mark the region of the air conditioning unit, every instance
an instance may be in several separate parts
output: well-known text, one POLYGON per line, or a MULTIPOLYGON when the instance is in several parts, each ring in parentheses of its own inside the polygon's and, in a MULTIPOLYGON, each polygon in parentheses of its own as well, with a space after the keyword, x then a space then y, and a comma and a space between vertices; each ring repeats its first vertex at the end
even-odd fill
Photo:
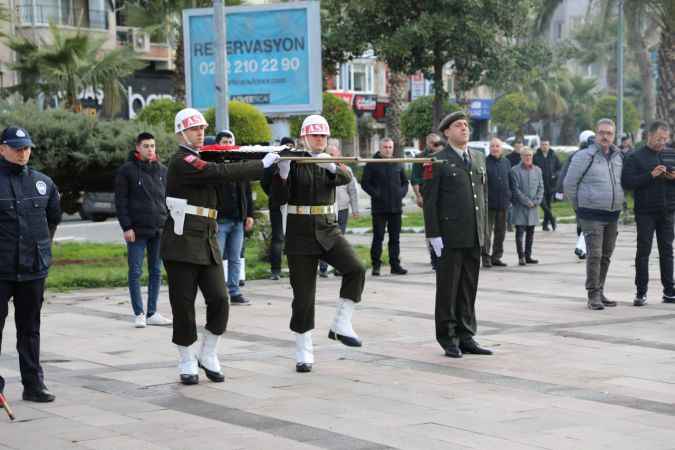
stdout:
POLYGON ((150 51, 150 37, 148 33, 138 28, 134 28, 132 33, 133 43, 133 48, 135 52, 141 53, 150 51))

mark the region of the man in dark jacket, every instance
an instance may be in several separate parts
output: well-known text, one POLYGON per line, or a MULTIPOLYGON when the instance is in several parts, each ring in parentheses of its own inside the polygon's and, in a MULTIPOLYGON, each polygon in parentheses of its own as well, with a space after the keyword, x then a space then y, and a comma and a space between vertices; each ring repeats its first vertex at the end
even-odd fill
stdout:
POLYGON ((544 186, 544 197, 541 206, 544 212, 543 227, 543 231, 549 231, 549 224, 554 231, 556 228, 556 220, 551 209, 551 204, 555 191, 562 165, 558 157, 550 147, 550 143, 547 139, 541 142, 541 146, 536 152, 533 160, 535 165, 539 167, 542 171, 544 186))
POLYGON ((19 366, 23 388, 23 400, 38 402, 51 402, 56 398, 45 387, 43 372, 39 359, 40 353, 40 315, 46 278, 51 261, 50 227, 54 227, 60 222, 61 212, 57 187, 49 177, 27 166, 34 145, 27 131, 23 128, 9 127, 4 130, 0 138, 0 345, 2 341, 2 332, 8 312, 9 299, 13 300, 16 330, 16 346, 19 357, 19 366))
POLYGON ((634 301, 635 307, 646 304, 646 296, 649 278, 648 267, 654 233, 656 233, 662 286, 663 286, 663 301, 667 303, 675 303, 675 288, 673 278, 673 252, 675 201, 675 168, 673 162, 672 149, 666 148, 670 133, 669 124, 658 120, 649 125, 646 145, 634 151, 626 158, 621 180, 625 190, 634 190, 634 207, 637 231, 637 249, 635 261, 636 272, 635 281, 637 292, 634 301))
MULTIPOLYGON (((399 164, 369 163, 364 168, 361 185, 364 191, 371 196, 371 209, 373 228, 373 238, 371 248, 372 276, 380 276, 382 245, 386 228, 389 234, 388 248, 391 274, 404 275, 408 272, 400 264, 400 247, 399 240, 401 228, 402 210, 402 200, 408 191, 408 180, 405 174, 403 166, 399 164)), ((380 151, 375 154, 374 159, 393 157, 394 143, 390 138, 383 138, 380 145, 380 151)))
POLYGON ((167 326, 172 321, 164 317, 157 311, 157 303, 161 281, 161 262, 159 248, 161 232, 168 215, 165 203, 166 177, 166 167, 159 162, 156 155, 156 144, 153 134, 144 132, 137 135, 135 149, 130 152, 128 160, 118 170, 115 182, 115 198, 117 217, 127 244, 128 262, 128 284, 132 308, 135 318, 134 323, 136 328, 143 328, 147 325, 167 326), (149 276, 148 287, 147 313, 143 306, 140 282, 146 250, 149 276))
MULTIPOLYGON (((221 184, 219 191, 218 214, 218 243, 224 259, 228 262, 224 267, 231 305, 248 305, 252 303, 242 295, 240 289, 240 278, 242 271, 242 260, 241 255, 244 242, 244 232, 252 229, 254 224, 252 195, 250 181, 241 181, 221 184)), ((235 136, 231 131, 225 130, 218 133, 216 137, 216 143, 222 145, 235 145, 235 136)), ((230 164, 239 164, 237 161, 230 164)))
POLYGON ((501 139, 493 138, 490 142, 490 154, 486 159, 486 166, 488 189, 488 229, 487 238, 483 248, 483 267, 500 266, 508 265, 501 261, 503 254, 503 245, 506 229, 506 218, 511 199, 510 172, 512 164, 503 156, 501 139), (494 233, 494 239, 491 246, 491 240, 494 233))

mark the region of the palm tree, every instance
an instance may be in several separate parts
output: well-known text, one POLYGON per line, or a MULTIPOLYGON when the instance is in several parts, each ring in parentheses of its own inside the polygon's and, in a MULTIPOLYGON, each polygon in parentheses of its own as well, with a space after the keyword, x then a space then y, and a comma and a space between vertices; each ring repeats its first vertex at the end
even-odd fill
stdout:
POLYGON ((109 113, 118 108, 124 86, 119 81, 141 67, 143 63, 135 59, 132 51, 125 48, 116 49, 108 52, 103 52, 104 39, 95 39, 78 29, 73 32, 65 32, 56 26, 50 25, 51 43, 45 41, 33 42, 26 38, 11 38, 7 44, 20 55, 18 62, 10 66, 21 74, 24 96, 41 91, 47 94, 64 95, 66 108, 76 111, 81 110, 81 104, 77 97, 85 89, 90 87, 94 89, 102 88, 105 94, 104 109, 109 113))
POLYGON ((592 99, 593 94, 597 87, 596 80, 587 78, 577 75, 570 75, 569 80, 568 89, 562 93, 566 100, 568 106, 568 110, 562 117, 561 134, 560 138, 561 142, 569 144, 577 144, 577 135, 580 130, 590 128, 592 124, 591 116, 593 105, 592 99))

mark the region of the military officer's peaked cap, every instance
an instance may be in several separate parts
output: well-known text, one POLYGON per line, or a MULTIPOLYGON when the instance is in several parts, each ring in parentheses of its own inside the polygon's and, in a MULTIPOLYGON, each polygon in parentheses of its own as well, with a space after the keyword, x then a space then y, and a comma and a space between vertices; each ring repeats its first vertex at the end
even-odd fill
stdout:
POLYGON ((441 121, 438 128, 441 133, 446 129, 454 122, 461 119, 468 120, 467 114, 463 111, 456 111, 449 114, 444 118, 441 121))

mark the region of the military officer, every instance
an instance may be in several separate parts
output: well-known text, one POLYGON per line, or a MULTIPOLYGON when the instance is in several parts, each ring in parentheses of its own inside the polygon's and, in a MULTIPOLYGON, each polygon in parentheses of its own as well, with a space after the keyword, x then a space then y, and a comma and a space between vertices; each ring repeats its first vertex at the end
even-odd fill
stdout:
MULTIPOLYGON (((351 181, 350 171, 343 165, 330 162, 315 164, 301 164, 282 161, 278 166, 278 173, 273 177, 271 189, 272 201, 278 205, 288 203, 285 245, 294 297, 292 304, 291 330, 295 332, 296 350, 296 372, 310 372, 314 361, 311 331, 314 327, 317 264, 321 259, 343 274, 336 314, 328 334, 329 339, 337 340, 348 346, 360 347, 362 343, 352 327, 352 315, 355 303, 360 302, 365 280, 365 268, 341 233, 335 215, 336 186, 345 185, 351 181)), ((303 122, 300 135, 305 148, 315 158, 325 158, 330 156, 323 152, 326 148, 330 130, 327 121, 321 115, 309 115, 303 122)))
POLYGON ((436 276, 436 299, 435 312, 436 338, 448 357, 459 358, 464 353, 490 355, 491 351, 481 347, 473 338, 476 332, 475 304, 480 264, 481 249, 487 234, 486 220, 487 204, 485 158, 482 153, 469 150, 467 146, 470 132, 467 115, 459 110, 448 115, 440 122, 439 131, 447 138, 447 147, 434 155, 437 160, 444 160, 443 164, 429 164, 424 166, 424 202, 425 232, 430 245, 439 258, 436 276))
POLYGON ((49 177, 27 166, 34 145, 27 131, 19 127, 8 127, 2 132, 0 143, 0 345, 2 341, 2 331, 8 312, 9 299, 13 300, 17 340, 16 344, 23 387, 23 400, 37 402, 52 402, 56 397, 46 389, 40 360, 40 315, 46 279, 51 262, 50 228, 55 228, 60 221, 61 212, 57 187, 49 177))
POLYGON ((222 264, 222 259, 216 238, 218 185, 226 182, 259 179, 263 177, 263 170, 278 161, 279 155, 272 153, 267 154, 262 161, 250 161, 234 165, 212 163, 201 160, 198 149, 203 146, 205 129, 208 125, 202 114, 195 109, 187 108, 180 111, 175 118, 175 132, 180 146, 169 162, 167 177, 167 205, 171 214, 162 233, 160 251, 168 277, 169 294, 173 317, 173 342, 178 346, 180 379, 183 384, 198 384, 198 367, 203 368, 208 378, 216 383, 224 381, 217 354, 218 342, 227 325, 229 305, 222 264), (194 351, 193 345, 197 340, 194 303, 198 286, 203 294, 207 306, 205 331, 199 353, 194 351))

